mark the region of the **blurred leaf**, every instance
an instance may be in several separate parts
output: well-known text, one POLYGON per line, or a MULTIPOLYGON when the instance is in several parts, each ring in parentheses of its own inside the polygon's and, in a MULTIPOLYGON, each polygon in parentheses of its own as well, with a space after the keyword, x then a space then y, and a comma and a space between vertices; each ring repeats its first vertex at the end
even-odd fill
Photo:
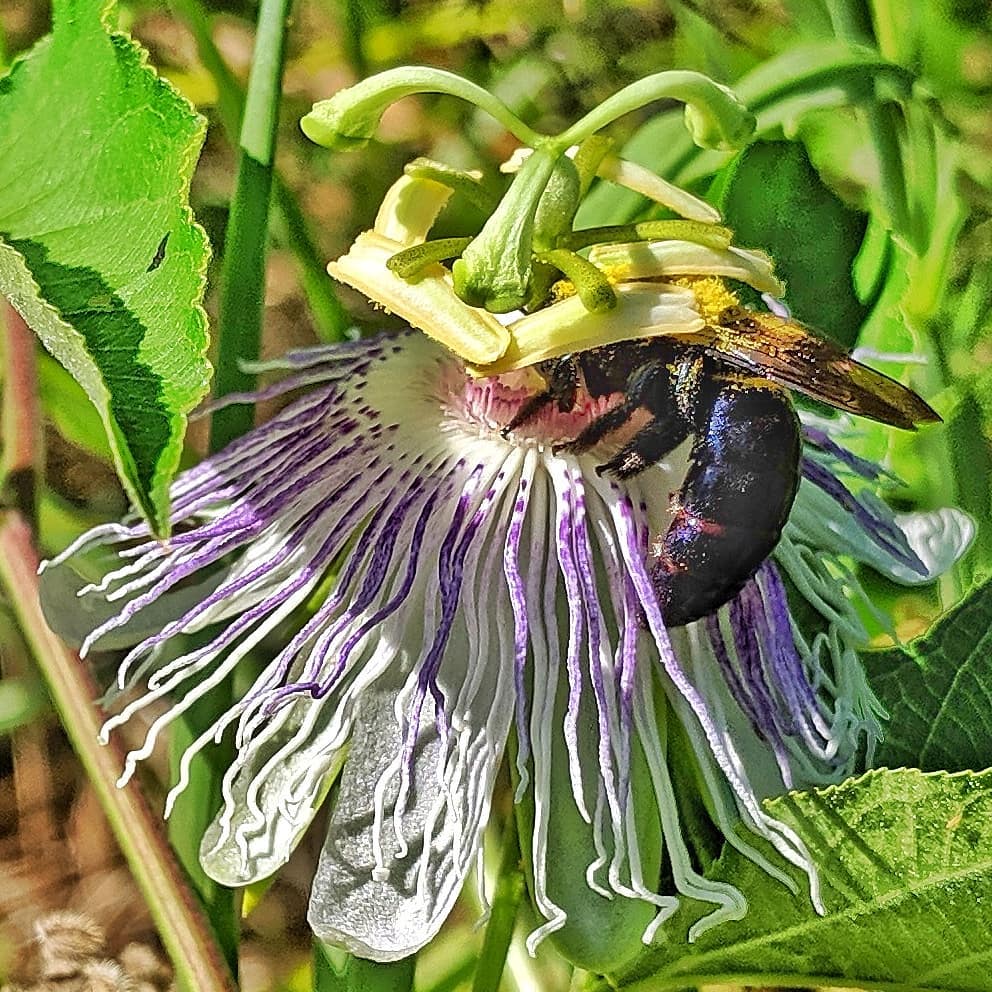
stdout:
POLYGON ((39 397, 42 403, 44 414, 64 438, 88 453, 102 460, 111 461, 112 456, 100 416, 94 406, 89 403, 83 389, 67 370, 43 351, 39 356, 37 368, 39 397))
POLYGON ((208 384, 206 317, 200 305, 208 249, 204 235, 193 221, 187 200, 188 185, 204 132, 204 122, 182 98, 147 66, 143 51, 125 36, 107 31, 105 4, 91 0, 57 0, 52 31, 0 83, 0 133, 21 135, 0 158, 0 289, 84 389, 100 413, 118 471, 132 498, 160 534, 167 531, 168 486, 178 464, 187 414, 205 394, 208 384))
POLYGON ((992 694, 992 581, 974 589, 964 601, 942 617, 927 634, 904 646, 862 653, 872 687, 890 714, 885 736, 878 749, 875 764, 950 771, 977 770, 992 767, 992 709, 988 704, 992 694))
POLYGON ((874 772, 832 788, 789 795, 766 802, 767 810, 800 833, 818 867, 826 915, 817 916, 807 895, 792 896, 745 857, 728 848, 710 876, 733 883, 747 894, 750 909, 744 920, 715 927, 689 945, 684 941, 689 926, 702 912, 701 904, 689 899, 663 928, 654 945, 629 969, 609 980, 621 989, 668 990, 707 984, 763 986, 863 985, 882 988, 964 990, 982 992, 992 989, 992 973, 989 969, 988 908, 992 894, 992 771, 977 776, 907 770, 874 772))
POLYGON ((717 177, 712 197, 735 234, 736 244, 761 248, 773 257, 778 275, 786 281, 785 301, 795 316, 845 346, 852 346, 867 311, 855 294, 851 268, 860 250, 867 225, 867 217, 850 209, 821 181, 801 144, 786 142, 757 142, 740 153, 717 177))
POLYGON ((45 697, 40 685, 18 677, 0 679, 0 735, 6 735, 31 722, 44 705, 45 697))

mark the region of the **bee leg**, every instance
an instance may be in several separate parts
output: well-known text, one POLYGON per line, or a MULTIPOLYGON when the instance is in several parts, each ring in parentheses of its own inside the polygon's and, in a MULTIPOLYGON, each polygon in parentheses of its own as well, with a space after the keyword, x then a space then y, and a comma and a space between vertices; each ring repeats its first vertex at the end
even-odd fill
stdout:
POLYGON ((504 439, 514 430, 538 415, 545 407, 554 402, 560 412, 567 412, 574 408, 578 385, 578 370, 574 357, 568 355, 540 363, 535 367, 546 381, 546 389, 530 397, 519 409, 509 423, 502 428, 501 433, 504 439))
POLYGON ((690 432, 690 424, 673 412, 663 419, 654 419, 640 430, 620 451, 614 458, 596 467, 597 474, 602 475, 608 473, 621 480, 633 477, 659 461, 685 440, 690 432))
POLYGON ((673 498, 674 519, 664 536, 652 542, 649 565, 667 625, 680 626, 713 612, 734 597, 778 542, 798 489, 801 448, 799 422, 787 393, 769 381, 725 371, 700 384, 693 413, 698 423, 690 467, 679 493, 673 498))
POLYGON ((588 424, 574 440, 553 446, 554 453, 565 451, 576 454, 582 453, 597 444, 608 434, 622 427, 639 407, 643 406, 651 393, 661 389, 667 392, 669 385, 669 374, 667 366, 662 361, 652 361, 639 366, 629 377, 622 402, 604 413, 588 424))

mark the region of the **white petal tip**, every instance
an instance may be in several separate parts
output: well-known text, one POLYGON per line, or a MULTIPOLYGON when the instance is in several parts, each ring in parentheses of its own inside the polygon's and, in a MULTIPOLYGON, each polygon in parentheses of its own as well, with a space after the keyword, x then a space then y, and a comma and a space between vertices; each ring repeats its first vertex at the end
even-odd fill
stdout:
POLYGON ((895 519, 897 525, 903 532, 910 547, 924 565, 927 572, 921 574, 904 567, 893 568, 894 578, 908 584, 927 583, 950 569, 970 547, 975 535, 975 523, 969 515, 955 508, 946 507, 928 512, 896 514, 895 519))

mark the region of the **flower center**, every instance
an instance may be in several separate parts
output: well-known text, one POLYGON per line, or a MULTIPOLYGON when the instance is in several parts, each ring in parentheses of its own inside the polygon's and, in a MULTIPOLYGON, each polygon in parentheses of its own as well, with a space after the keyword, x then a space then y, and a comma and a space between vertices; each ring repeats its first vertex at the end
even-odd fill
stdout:
MULTIPOLYGON (((501 432, 513 419, 524 404, 545 389, 542 379, 530 369, 482 379, 473 379, 456 370, 447 386, 444 399, 447 418, 456 423, 461 430, 476 430, 480 437, 502 437, 501 432)), ((553 400, 543 406, 528 420, 514 429, 504 441, 521 446, 536 445, 541 447, 575 439, 587 425, 621 401, 621 395, 617 393, 594 398, 580 385, 572 410, 561 411, 553 400)))

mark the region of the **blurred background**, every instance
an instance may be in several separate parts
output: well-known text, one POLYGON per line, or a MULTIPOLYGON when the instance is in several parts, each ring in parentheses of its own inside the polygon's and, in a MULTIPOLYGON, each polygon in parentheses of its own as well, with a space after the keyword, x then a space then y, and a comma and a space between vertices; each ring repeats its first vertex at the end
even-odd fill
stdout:
MULTIPOLYGON (((818 0, 696 0, 620 3, 613 0, 415 0, 297 0, 290 34, 278 161, 284 192, 276 197, 267 280, 264 356, 335 337, 343 326, 384 323, 359 297, 342 288, 337 301, 315 282, 325 261, 342 253, 357 233, 370 225, 382 195, 410 159, 422 154, 461 167, 493 168, 513 150, 513 141, 490 119, 451 99, 410 98, 389 109, 373 145, 358 153, 334 155, 306 141, 296 123, 314 102, 377 70, 412 61, 452 69, 490 89, 537 130, 558 131, 628 82, 663 68, 696 68, 730 85, 761 63, 806 41, 831 36, 830 20, 818 0), (299 224, 305 225, 312 247, 309 269, 299 250, 299 224)), ((914 507, 956 502, 979 520, 979 539, 959 573, 939 590, 875 590, 892 612, 900 638, 918 635, 982 573, 991 559, 989 493, 992 470, 992 338, 988 335, 992 277, 992 6, 985 0, 934 0, 900 5, 887 0, 886 30, 877 37, 885 56, 911 70, 961 147, 954 183, 962 210, 937 309, 916 327, 908 343, 930 362, 931 399, 948 421, 937 451, 906 447, 899 456, 914 507), (933 458, 928 471, 912 467, 933 458)), ((147 963, 161 956, 153 928, 94 797, 35 676, 7 607, 0 599, 0 659, 5 687, 0 699, 0 980, 30 974, 37 922, 53 911, 82 910, 108 933, 104 954, 117 958, 135 941, 143 948, 147 988, 166 988, 168 971, 147 963)), ((192 193, 193 206, 220 259, 236 166, 237 97, 253 57, 254 3, 121 0, 118 22, 148 49, 152 63, 192 101, 210 122, 192 193)), ((44 554, 59 549, 85 528, 125 512, 126 502, 109 460, 100 423, 71 377, 45 355, 39 368, 45 417, 46 480, 41 503, 40 537, 44 554)), ((310 988, 310 938, 305 922, 308 874, 304 848, 267 892, 250 894, 244 929, 242 987, 247 990, 310 988)), ((806 112, 797 133, 825 183, 852 208, 865 209, 877 178, 873 152, 842 112, 806 112)), ((481 935, 472 929, 477 910, 468 897, 418 966, 418 987, 439 992, 467 987, 481 935)), ((0 10, 0 68, 48 31, 50 11, 45 0, 3 0, 0 10)), ((568 988, 568 973, 550 955, 514 966, 549 990, 568 988)), ((471 230, 480 220, 465 206, 448 212, 438 236, 471 230)), ((165 759, 147 768, 152 805, 160 809, 165 759)), ((186 459, 193 464, 205 450, 205 423, 192 425, 186 459)), ((611 132, 622 144, 651 114, 623 118, 611 132)), ((43 923, 46 939, 74 922, 43 923)))

